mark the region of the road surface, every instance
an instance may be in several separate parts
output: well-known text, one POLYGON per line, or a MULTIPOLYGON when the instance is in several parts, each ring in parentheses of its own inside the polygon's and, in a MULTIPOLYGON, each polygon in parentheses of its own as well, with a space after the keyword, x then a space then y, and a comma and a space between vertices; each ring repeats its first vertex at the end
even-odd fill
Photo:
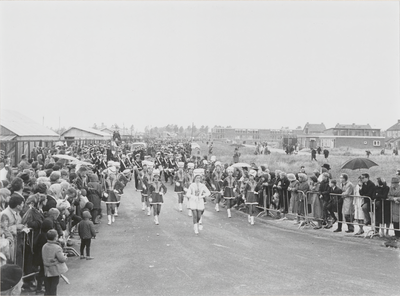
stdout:
POLYGON ((72 285, 60 282, 58 295, 233 295, 400 295, 400 255, 398 251, 360 242, 341 240, 283 229, 267 224, 257 223, 252 226, 247 223, 247 219, 234 211, 230 220, 223 209, 218 214, 214 211, 212 203, 208 202, 203 220, 204 228, 198 236, 194 234, 192 221, 185 211, 179 213, 177 205, 177 198, 169 184, 161 212, 160 225, 155 225, 152 216, 147 216, 141 209, 140 194, 134 190, 134 185, 132 181, 126 187, 118 217, 113 225, 107 226, 105 216, 99 226, 97 239, 92 241, 92 255, 96 258, 91 261, 81 260, 75 257, 69 258, 67 275, 72 285))

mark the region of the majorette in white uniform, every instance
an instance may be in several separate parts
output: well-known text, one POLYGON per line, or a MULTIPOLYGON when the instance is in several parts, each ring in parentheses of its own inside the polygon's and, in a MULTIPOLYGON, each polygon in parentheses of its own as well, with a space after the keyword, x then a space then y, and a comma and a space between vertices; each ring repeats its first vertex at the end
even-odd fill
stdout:
POLYGON ((203 230, 203 226, 201 221, 202 215, 204 211, 204 201, 205 197, 209 196, 210 192, 206 186, 201 181, 202 177, 204 174, 204 169, 197 169, 193 172, 194 174, 194 182, 190 184, 187 190, 186 195, 189 199, 189 206, 192 211, 194 228, 194 231, 197 235, 202 228, 203 230))

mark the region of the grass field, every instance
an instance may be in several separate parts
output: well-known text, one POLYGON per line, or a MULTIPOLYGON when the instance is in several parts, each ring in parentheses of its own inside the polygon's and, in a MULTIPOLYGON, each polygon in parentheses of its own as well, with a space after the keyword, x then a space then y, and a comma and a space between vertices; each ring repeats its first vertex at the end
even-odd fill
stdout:
MULTIPOLYGON (((288 155, 274 151, 269 155, 254 155, 255 146, 246 147, 240 148, 241 155, 240 162, 255 163, 259 166, 264 164, 270 171, 281 170, 287 173, 294 173, 298 172, 301 166, 305 166, 307 174, 311 174, 316 169, 320 170, 322 164, 329 163, 331 167, 331 173, 334 179, 338 179, 341 172, 347 173, 350 177, 350 180, 354 183, 359 175, 363 173, 369 173, 372 181, 376 183, 376 177, 383 177, 389 184, 397 169, 400 169, 400 156, 384 155, 379 154, 380 151, 372 151, 370 159, 380 166, 373 167, 368 170, 364 169, 352 171, 347 169, 341 170, 341 165, 345 162, 356 157, 366 157, 365 151, 353 149, 331 149, 328 160, 326 160, 322 154, 317 156, 317 161, 311 161, 311 156, 309 152, 302 152, 297 155, 288 155)), ((234 148, 230 144, 214 142, 213 154, 223 163, 232 164, 234 148)), ((208 151, 206 143, 200 143, 202 155, 206 155, 208 151)), ((387 150, 386 154, 391 153, 387 150)))

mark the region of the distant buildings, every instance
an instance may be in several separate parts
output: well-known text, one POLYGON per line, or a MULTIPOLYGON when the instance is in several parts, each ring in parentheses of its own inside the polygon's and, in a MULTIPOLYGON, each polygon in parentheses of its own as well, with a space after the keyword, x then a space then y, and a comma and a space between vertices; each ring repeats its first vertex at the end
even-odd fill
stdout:
MULTIPOLYGON (((275 129, 244 129, 228 127, 214 127, 211 132, 211 138, 214 140, 243 142, 245 141, 249 143, 262 141, 273 142, 278 142, 280 147, 294 146, 298 148, 328 148, 348 147, 360 149, 366 149, 381 148, 385 147, 385 137, 382 136, 379 128, 373 128, 368 124, 364 125, 356 124, 342 124, 338 123, 335 127, 327 129, 323 122, 317 124, 307 122, 303 128, 291 129, 287 128, 275 129)), ((400 127, 398 132, 400 135, 400 127)))
POLYGON ((398 122, 389 128, 386 132, 386 144, 387 148, 391 148, 398 147, 396 148, 400 149, 400 120, 398 120, 398 122))
POLYGON ((245 141, 248 143, 255 142, 265 141, 276 142, 281 142, 285 138, 295 138, 297 134, 301 133, 301 128, 295 129, 291 129, 282 127, 281 129, 250 129, 242 128, 220 127, 215 127, 211 129, 211 139, 218 141, 231 141, 241 143, 245 141))

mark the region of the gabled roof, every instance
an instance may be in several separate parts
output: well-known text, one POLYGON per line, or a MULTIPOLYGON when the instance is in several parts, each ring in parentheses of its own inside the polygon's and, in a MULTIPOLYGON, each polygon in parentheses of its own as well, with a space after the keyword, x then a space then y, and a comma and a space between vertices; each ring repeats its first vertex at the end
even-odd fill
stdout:
POLYGON ((75 129, 83 131, 94 134, 99 136, 108 137, 110 136, 110 134, 105 132, 100 131, 92 128, 78 127, 75 126, 71 127, 61 134, 61 136, 62 136, 68 132, 73 129, 75 129))
POLYGON ((351 124, 340 124, 338 123, 335 127, 335 128, 350 129, 372 129, 370 125, 369 124, 363 125, 353 124, 355 123, 351 124))
POLYGON ((322 132, 327 129, 326 128, 324 124, 323 123, 319 124, 311 124, 307 122, 304 128, 304 131, 307 127, 308 129, 308 133, 321 132, 322 132))
POLYGON ((112 130, 108 128, 104 128, 99 130, 105 133, 111 134, 112 135, 113 134, 113 130, 112 130))
POLYGON ((33 120, 23 115, 16 111, 12 110, 2 110, 0 120, 0 124, 7 129, 18 136, 47 136, 60 137, 57 133, 46 127, 41 125, 33 120))
POLYGON ((387 128, 387 131, 400 131, 400 120, 398 120, 398 121, 395 125, 391 126, 388 130, 387 128))

